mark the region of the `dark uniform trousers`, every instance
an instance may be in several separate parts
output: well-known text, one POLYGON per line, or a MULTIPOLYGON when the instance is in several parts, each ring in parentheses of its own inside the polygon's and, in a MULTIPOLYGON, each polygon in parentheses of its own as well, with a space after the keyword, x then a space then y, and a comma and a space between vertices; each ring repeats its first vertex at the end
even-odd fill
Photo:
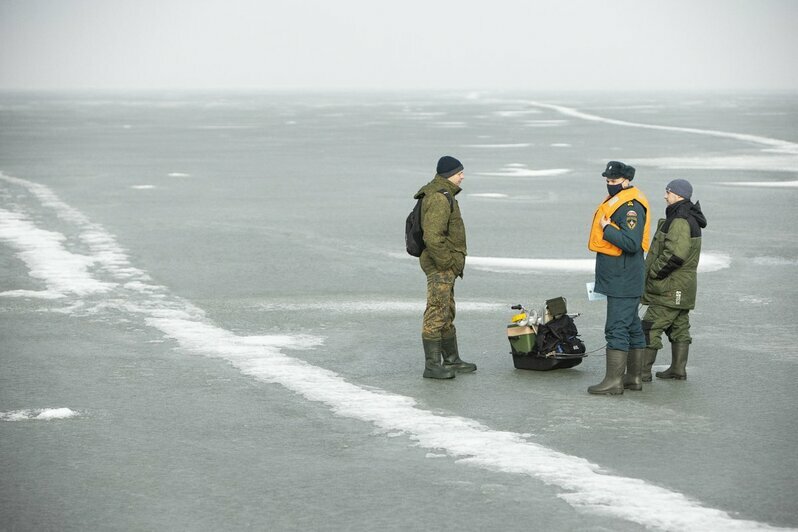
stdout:
POLYGON ((646 340, 638 313, 639 297, 617 297, 607 296, 607 316, 605 326, 605 337, 607 341, 607 348, 622 351, 627 351, 631 348, 646 348, 646 340))

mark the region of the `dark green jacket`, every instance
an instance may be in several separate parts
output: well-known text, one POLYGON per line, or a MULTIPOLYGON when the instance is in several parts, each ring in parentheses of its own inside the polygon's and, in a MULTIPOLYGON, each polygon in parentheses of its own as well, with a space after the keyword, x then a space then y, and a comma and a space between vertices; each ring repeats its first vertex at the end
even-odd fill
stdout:
POLYGON ((421 215, 424 242, 426 247, 419 259, 422 270, 427 274, 443 271, 452 270, 457 275, 462 276, 467 253, 465 229, 458 203, 455 197, 462 189, 448 180, 436 174, 434 179, 421 188, 413 198, 417 199, 423 196, 421 215), (444 190, 450 195, 453 204, 451 208, 448 198, 439 190, 444 190))
POLYGON ((666 218, 659 221, 649 254, 646 258, 646 285, 642 303, 678 309, 694 309, 697 290, 697 269, 701 250, 702 228, 706 227, 706 219, 701 210, 699 203, 693 204, 687 199, 669 206, 666 210, 666 218))
POLYGON ((639 297, 643 294, 644 274, 644 252, 642 248, 643 235, 647 213, 642 204, 634 200, 620 207, 613 213, 611 220, 618 227, 606 226, 604 230, 604 239, 609 242, 619 247, 622 251, 621 255, 616 257, 600 253, 596 253, 595 284, 595 291, 613 297, 639 297))

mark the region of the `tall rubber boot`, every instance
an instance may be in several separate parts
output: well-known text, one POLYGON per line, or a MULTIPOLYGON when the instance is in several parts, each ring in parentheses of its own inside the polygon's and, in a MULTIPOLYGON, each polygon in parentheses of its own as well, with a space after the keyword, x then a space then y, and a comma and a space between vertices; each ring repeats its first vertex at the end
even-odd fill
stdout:
POLYGON ((425 368, 423 374, 423 378, 442 379, 450 379, 455 377, 454 370, 446 368, 441 365, 442 350, 441 345, 441 340, 430 340, 422 338, 425 356, 425 368))
POLYGON ((642 369, 643 359, 645 348, 631 348, 628 353, 626 368, 626 373, 623 377, 623 385, 624 389, 633 390, 637 391, 642 390, 642 369))
POLYGON ((671 366, 663 372, 657 372, 656 374, 657 378, 668 379, 685 380, 687 377, 686 370, 686 366, 690 344, 686 342, 671 343, 672 353, 672 359, 671 366))
POLYGON ((652 375, 651 370, 656 358, 658 350, 649 348, 645 348, 643 356, 642 371, 641 382, 652 382, 652 375))
POLYGON ((624 390, 623 377, 626 366, 628 352, 612 349, 607 349, 606 354, 606 373, 604 378, 601 383, 589 387, 588 392, 592 394, 608 394, 610 395, 623 394, 624 390))
POLYGON ((444 368, 450 369, 458 373, 468 373, 476 371, 477 367, 476 364, 466 362, 460 359, 458 349, 456 334, 448 338, 443 338, 441 342, 444 368))

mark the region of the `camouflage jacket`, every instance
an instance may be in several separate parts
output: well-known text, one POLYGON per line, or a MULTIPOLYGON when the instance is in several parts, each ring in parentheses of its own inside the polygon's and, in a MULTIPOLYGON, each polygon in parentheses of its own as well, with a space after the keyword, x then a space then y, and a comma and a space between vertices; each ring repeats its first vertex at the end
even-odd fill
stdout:
POLYGON ((434 179, 425 185, 413 197, 417 199, 423 196, 421 215, 424 242, 426 247, 419 259, 422 270, 427 274, 450 270, 462 277, 467 253, 465 227, 461 216, 458 201, 454 198, 462 189, 441 176, 436 175, 434 179), (445 194, 439 192, 444 189, 452 199, 452 208, 445 194))

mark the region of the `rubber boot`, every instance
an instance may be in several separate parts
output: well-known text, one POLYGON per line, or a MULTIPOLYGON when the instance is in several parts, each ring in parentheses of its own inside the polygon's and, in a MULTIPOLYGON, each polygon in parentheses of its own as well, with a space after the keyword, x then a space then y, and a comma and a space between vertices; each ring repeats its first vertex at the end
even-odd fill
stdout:
POLYGON ((663 372, 657 372, 656 374, 657 378, 666 379, 684 380, 687 378, 686 371, 686 366, 690 344, 686 342, 671 343, 672 353, 672 359, 671 366, 663 372))
POLYGON ((476 371, 477 367, 475 364, 464 361, 460 359, 458 349, 456 334, 448 338, 443 338, 441 342, 443 358, 443 364, 444 368, 450 369, 458 373, 468 373, 476 371))
POLYGON ((592 394, 611 394, 609 395, 623 394, 624 390, 623 377, 626 366, 628 352, 612 349, 607 349, 606 354, 606 373, 602 383, 588 387, 588 392, 592 394))
POLYGON ((631 348, 628 353, 626 368, 626 373, 623 378, 623 385, 624 389, 633 390, 637 391, 642 390, 642 365, 645 348, 631 348))
POLYGON ((641 382, 652 382, 652 376, 651 369, 656 359, 658 349, 645 348, 643 356, 642 371, 641 382))
POLYGON ((455 377, 455 372, 451 369, 446 368, 441 365, 442 350, 441 345, 441 340, 430 340, 422 338, 425 356, 425 367, 423 375, 424 378, 441 379, 450 379, 455 377))

